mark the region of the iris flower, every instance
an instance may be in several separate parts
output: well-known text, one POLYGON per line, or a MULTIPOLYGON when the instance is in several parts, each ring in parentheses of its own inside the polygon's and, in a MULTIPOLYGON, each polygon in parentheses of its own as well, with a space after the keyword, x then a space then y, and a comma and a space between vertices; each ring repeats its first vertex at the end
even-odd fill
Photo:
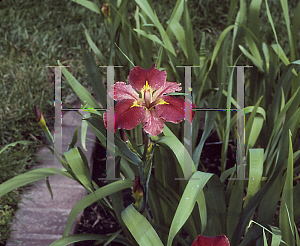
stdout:
POLYGON ((195 241, 193 242, 192 246, 230 246, 230 244, 228 239, 225 235, 221 235, 213 237, 210 237, 199 235, 195 241))
MULTIPOLYGON (((123 129, 130 130, 137 126, 141 122, 146 133, 156 136, 162 132, 166 121, 174 123, 180 123, 185 117, 185 103, 184 98, 179 98, 168 95, 168 94, 181 90, 180 83, 172 82, 166 82, 166 71, 160 71, 155 68, 155 64, 149 69, 144 69, 138 66, 134 67, 129 74, 129 86, 124 82, 116 82, 111 88, 109 95, 117 101, 119 101, 115 107, 115 113, 113 108, 111 108, 103 115, 105 126, 109 131, 114 132, 114 129, 123 129), (107 126, 107 118, 109 118, 114 121, 114 125, 107 126)), ((191 123, 196 112, 192 112, 189 120, 191 123)), ((190 102, 186 105, 192 105, 191 109, 195 108, 195 104, 190 102)))

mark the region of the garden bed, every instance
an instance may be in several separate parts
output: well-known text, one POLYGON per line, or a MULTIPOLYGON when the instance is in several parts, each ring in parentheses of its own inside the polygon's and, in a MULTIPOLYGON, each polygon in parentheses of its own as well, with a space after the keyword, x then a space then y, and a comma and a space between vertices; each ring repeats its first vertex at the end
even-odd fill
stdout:
MULTIPOLYGON (((82 234, 86 233, 93 234, 100 234, 102 235, 116 232, 121 228, 111 214, 105 212, 102 207, 95 203, 85 209, 78 225, 75 231, 75 234, 82 234)), ((222 146, 216 134, 212 134, 207 140, 204 146, 200 160, 207 170, 207 172, 214 173, 219 176, 221 172, 221 152, 222 146)), ((99 180, 97 179, 105 177, 105 172, 106 162, 105 160, 106 150, 100 145, 97 139, 93 153, 93 180, 101 187, 108 183, 105 181, 99 180)), ((230 142, 228 146, 227 163, 228 167, 233 167, 235 164, 235 146, 230 142)), ((134 199, 131 192, 131 189, 127 189, 123 191, 124 207, 126 207, 132 203, 134 203, 134 199)), ((85 241, 76 243, 75 246, 90 246, 94 245, 95 241, 85 241)), ((115 242, 108 244, 111 246, 118 246, 123 244, 115 242)), ((198 141, 200 141, 199 137, 198 141)))

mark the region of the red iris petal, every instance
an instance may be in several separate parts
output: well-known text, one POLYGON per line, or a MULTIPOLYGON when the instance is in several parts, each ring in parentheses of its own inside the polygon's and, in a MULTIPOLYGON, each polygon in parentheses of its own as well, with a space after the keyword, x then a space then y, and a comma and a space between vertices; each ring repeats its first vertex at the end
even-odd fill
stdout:
MULTIPOLYGON (((118 102, 115 107, 115 129, 119 129, 119 128, 123 129, 130 130, 137 126, 145 116, 145 111, 144 107, 137 106, 131 107, 134 104, 132 103, 136 100, 130 99, 125 99, 118 102)), ((103 116, 104 122, 106 127, 109 131, 114 132, 114 125, 112 120, 114 115, 114 111, 111 107, 106 114, 105 112, 103 116), (107 123, 107 118, 111 120, 107 123)))
POLYGON ((134 88, 139 91, 141 91, 143 87, 146 83, 146 81, 148 81, 148 85, 154 90, 156 90, 164 84, 166 80, 166 71, 160 71, 156 69, 155 68, 155 64, 150 68, 152 69, 144 69, 138 66, 134 67, 130 72, 129 77, 129 82, 133 88, 134 88))
POLYGON ((230 244, 228 239, 225 235, 221 235, 213 237, 210 237, 199 235, 195 241, 193 242, 192 246, 230 246, 230 244))
POLYGON ((153 97, 153 101, 159 98, 163 95, 165 95, 176 91, 180 91, 182 88, 179 86, 182 84, 178 83, 178 84, 175 82, 165 82, 159 89, 154 92, 153 97))
POLYGON ((117 129, 121 128, 123 129, 130 130, 137 126, 145 116, 145 111, 144 107, 138 106, 130 107, 134 104, 132 103, 136 100, 129 99, 125 99, 118 102, 115 107, 115 128, 117 129))
POLYGON ((103 118, 105 126, 110 132, 115 132, 114 125, 115 125, 114 122, 115 124, 114 115, 114 108, 109 108, 108 111, 103 114, 103 118))
POLYGON ((162 132, 165 124, 163 119, 159 117, 154 109, 150 109, 152 110, 146 110, 145 115, 145 116, 142 122, 144 130, 148 133, 154 136, 156 136, 162 132))
MULTIPOLYGON (((177 98, 170 96, 162 96, 164 97, 160 97, 169 104, 159 104, 155 106, 156 111, 159 117, 161 117, 167 121, 175 123, 177 123, 181 122, 184 118, 185 114, 184 109, 184 98, 177 98)), ((195 114, 195 113, 193 110, 192 115, 192 120, 195 114)), ((195 108, 195 104, 192 104, 192 107, 195 108)))
POLYGON ((129 82, 133 88, 139 91, 141 91, 146 82, 148 69, 144 69, 138 66, 136 66, 130 71, 129 78, 129 82))
POLYGON ((111 86, 111 89, 109 93, 110 97, 113 98, 116 100, 117 101, 125 99, 133 99, 137 100, 139 98, 139 94, 133 89, 131 85, 126 85, 126 83, 124 82, 116 82, 115 84, 111 86), (115 98, 114 98, 114 94, 115 94, 115 98))
POLYGON ((157 69, 155 69, 155 63, 148 72, 148 78, 147 78, 149 86, 154 90, 156 90, 163 86, 166 81, 166 76, 167 78, 166 71, 160 71, 157 69))

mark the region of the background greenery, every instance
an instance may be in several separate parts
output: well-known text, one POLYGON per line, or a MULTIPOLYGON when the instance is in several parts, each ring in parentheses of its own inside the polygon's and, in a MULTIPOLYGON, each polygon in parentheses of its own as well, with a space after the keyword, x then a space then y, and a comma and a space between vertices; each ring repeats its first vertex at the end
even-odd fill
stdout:
MULTIPOLYGON (((78 81, 91 91, 93 90, 87 82, 87 77, 83 62, 82 55, 89 47, 84 34, 84 25, 88 30, 91 37, 106 58, 109 54, 109 39, 105 29, 105 24, 103 15, 90 14, 90 11, 70 1, 5 1, 0 2, 0 14, 1 18, 0 29, 0 45, 1 49, 0 58, 0 89, 1 93, 0 110, 0 149, 7 144, 20 140, 32 140, 30 134, 42 138, 42 131, 36 123, 32 105, 36 104, 43 113, 49 126, 53 123, 53 70, 46 68, 46 65, 57 65, 58 58, 65 65, 70 65, 69 70, 78 81)), ((194 38, 196 50, 200 50, 200 45, 203 31, 205 32, 206 46, 206 53, 209 58, 220 34, 228 26, 227 14, 229 10, 230 0, 222 1, 214 0, 210 1, 188 1, 188 8, 190 13, 194 34, 194 38)), ((35 153, 37 145, 31 145, 12 148, 1 154, 0 165, 0 183, 26 170, 31 166, 36 164, 35 153)), ((0 198, 0 244, 4 242, 9 236, 9 226, 20 196, 20 189, 0 198)), ((284 50, 288 52, 288 39, 283 15, 279 1, 268 1, 279 40, 284 50)), ((168 1, 153 2, 153 7, 161 23, 166 27, 175 3, 168 1)), ((267 44, 274 44, 274 36, 270 25, 259 25, 261 37, 267 44)), ((63 83, 63 99, 71 103, 75 97, 68 83, 63 83)), ((136 6, 135 1, 130 1, 128 8, 129 12, 129 17, 133 17, 136 6)), ((264 3, 261 12, 261 23, 268 23, 264 3)), ((296 2, 289 2, 290 11, 296 6, 296 2)), ((181 49, 177 44, 177 52, 181 53, 181 49)), ((100 7, 102 3, 95 1, 100 7)), ((102 74, 104 81, 106 74, 102 74)))

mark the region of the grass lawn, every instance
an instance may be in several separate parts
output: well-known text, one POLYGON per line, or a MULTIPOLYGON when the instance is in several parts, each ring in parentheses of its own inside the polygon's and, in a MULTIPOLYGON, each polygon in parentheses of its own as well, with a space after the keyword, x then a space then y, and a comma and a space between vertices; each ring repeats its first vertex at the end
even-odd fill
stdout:
MULTIPOLYGON (((1 49, 0 58, 0 89, 1 93, 0 110, 0 149, 7 144, 20 140, 28 140, 33 141, 30 134, 41 139, 43 135, 42 131, 36 122, 33 105, 37 105, 51 129, 53 125, 54 76, 53 78, 54 69, 49 68, 45 65, 57 65, 57 59, 70 66, 70 70, 80 82, 87 87, 85 80, 85 70, 82 60, 82 53, 88 48, 81 23, 88 27, 94 40, 99 40, 98 45, 104 40, 101 33, 101 17, 94 15, 90 15, 88 11, 77 4, 69 1, 23 1, 1 1, 0 6, 0 14, 1 18, 0 29, 0 45, 1 49)), ((0 165, 0 183, 5 181, 27 170, 31 166, 36 164, 34 154, 38 143, 27 146, 19 145, 9 149, 1 154, 0 165)), ((21 195, 21 190, 15 190, 0 199, 0 245, 4 245, 10 234, 9 227, 21 195)), ((72 101, 72 93, 68 85, 63 82, 63 100, 72 101)))

